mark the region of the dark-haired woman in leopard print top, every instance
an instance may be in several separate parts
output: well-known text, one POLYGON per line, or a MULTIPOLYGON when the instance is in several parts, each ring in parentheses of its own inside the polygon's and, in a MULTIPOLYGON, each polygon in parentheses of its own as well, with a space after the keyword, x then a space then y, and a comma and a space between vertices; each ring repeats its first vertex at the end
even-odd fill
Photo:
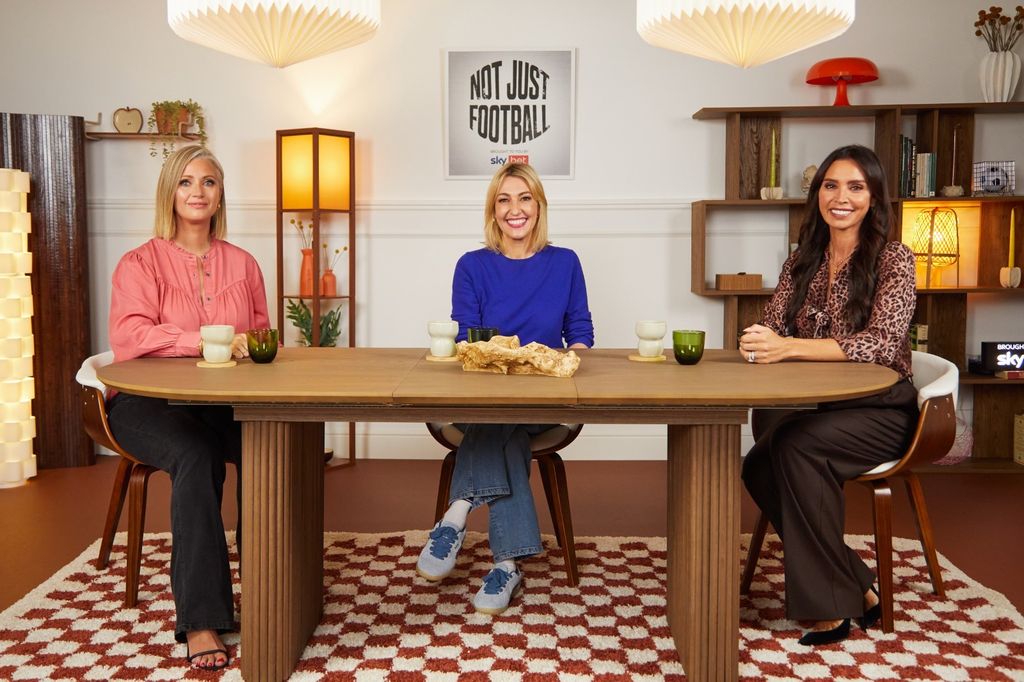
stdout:
POLYGON ((844 482, 903 454, 917 420, 916 391, 910 381, 911 361, 908 332, 915 305, 915 269, 913 255, 904 244, 887 241, 893 219, 884 172, 874 152, 860 145, 837 148, 822 163, 811 184, 797 250, 785 261, 775 293, 765 307, 762 323, 747 327, 740 339, 740 352, 748 362, 761 364, 792 360, 872 362, 897 371, 901 381, 879 396, 822 405, 817 410, 753 415, 756 442, 743 462, 743 483, 778 533, 784 544, 787 617, 817 622, 799 641, 807 645, 828 644, 848 637, 852 617, 865 629, 877 623, 881 610, 872 572, 844 541, 844 482))

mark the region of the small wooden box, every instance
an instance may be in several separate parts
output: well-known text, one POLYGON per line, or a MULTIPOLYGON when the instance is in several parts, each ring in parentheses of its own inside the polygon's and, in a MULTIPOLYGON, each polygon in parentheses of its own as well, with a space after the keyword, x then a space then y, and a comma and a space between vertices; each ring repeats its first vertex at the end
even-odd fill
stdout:
POLYGON ((1014 416, 1014 428, 1013 451, 1014 461, 1020 465, 1024 465, 1024 414, 1018 414, 1014 416))
POLYGON ((717 290, 750 290, 762 288, 762 274, 750 274, 743 272, 734 274, 717 274, 715 278, 715 285, 717 290))

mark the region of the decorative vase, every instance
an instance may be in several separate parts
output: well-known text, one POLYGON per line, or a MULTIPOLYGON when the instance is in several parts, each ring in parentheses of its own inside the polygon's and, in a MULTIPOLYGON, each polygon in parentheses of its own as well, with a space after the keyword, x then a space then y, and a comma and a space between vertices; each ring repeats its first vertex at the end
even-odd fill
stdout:
POLYGON ((302 257, 299 280, 300 287, 300 296, 306 298, 313 296, 313 283, 314 279, 313 272, 313 253, 311 248, 301 248, 302 257))
POLYGON ((982 58, 980 66, 980 80, 983 98, 985 102, 1004 102, 1011 101, 1015 92, 1019 80, 1021 69, 1021 58, 1013 51, 1001 51, 999 52, 989 52, 982 58))
POLYGON ((333 297, 337 296, 337 279, 331 268, 327 268, 322 274, 320 280, 320 295, 326 297, 333 297))

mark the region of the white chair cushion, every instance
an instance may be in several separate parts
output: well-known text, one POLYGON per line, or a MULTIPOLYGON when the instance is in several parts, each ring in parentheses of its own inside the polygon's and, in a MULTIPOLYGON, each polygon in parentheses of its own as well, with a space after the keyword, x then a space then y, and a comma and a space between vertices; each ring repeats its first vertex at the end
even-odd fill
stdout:
POLYGON ((96 372, 100 368, 112 363, 114 359, 114 353, 109 350, 86 358, 76 375, 76 381, 83 386, 92 387, 102 391, 106 397, 106 388, 104 384, 98 380, 96 372))
POLYGON ((925 401, 930 398, 945 395, 952 395, 955 408, 958 401, 959 372, 955 364, 941 357, 917 351, 912 351, 912 362, 913 382, 918 391, 918 407, 922 406, 925 401))

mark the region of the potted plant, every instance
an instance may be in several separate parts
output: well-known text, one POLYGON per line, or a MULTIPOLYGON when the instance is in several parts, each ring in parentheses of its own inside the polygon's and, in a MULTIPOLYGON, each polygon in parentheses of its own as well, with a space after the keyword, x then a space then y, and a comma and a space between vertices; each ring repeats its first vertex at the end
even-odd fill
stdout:
POLYGON ((1015 15, 1005 14, 1000 6, 992 6, 987 11, 983 9, 978 11, 978 18, 974 25, 975 35, 984 39, 990 51, 982 58, 980 71, 982 94, 985 102, 1000 102, 1011 101, 1017 86, 1021 70, 1021 57, 1012 51, 1024 32, 1024 7, 1017 5, 1015 15))
POLYGON ((153 101, 147 123, 148 129, 151 134, 150 155, 154 157, 157 155, 157 142, 161 141, 163 158, 167 157, 174 149, 175 139, 180 137, 182 126, 195 126, 195 133, 200 144, 205 146, 207 137, 205 129, 205 121, 202 106, 189 98, 187 101, 176 100, 153 101))
MULTIPOLYGON (((299 330, 301 335, 300 343, 305 346, 312 346, 312 315, 309 306, 302 300, 287 299, 286 316, 299 330)), ((319 343, 321 347, 335 346, 340 333, 340 320, 341 308, 339 307, 320 315, 320 336, 319 343)))

